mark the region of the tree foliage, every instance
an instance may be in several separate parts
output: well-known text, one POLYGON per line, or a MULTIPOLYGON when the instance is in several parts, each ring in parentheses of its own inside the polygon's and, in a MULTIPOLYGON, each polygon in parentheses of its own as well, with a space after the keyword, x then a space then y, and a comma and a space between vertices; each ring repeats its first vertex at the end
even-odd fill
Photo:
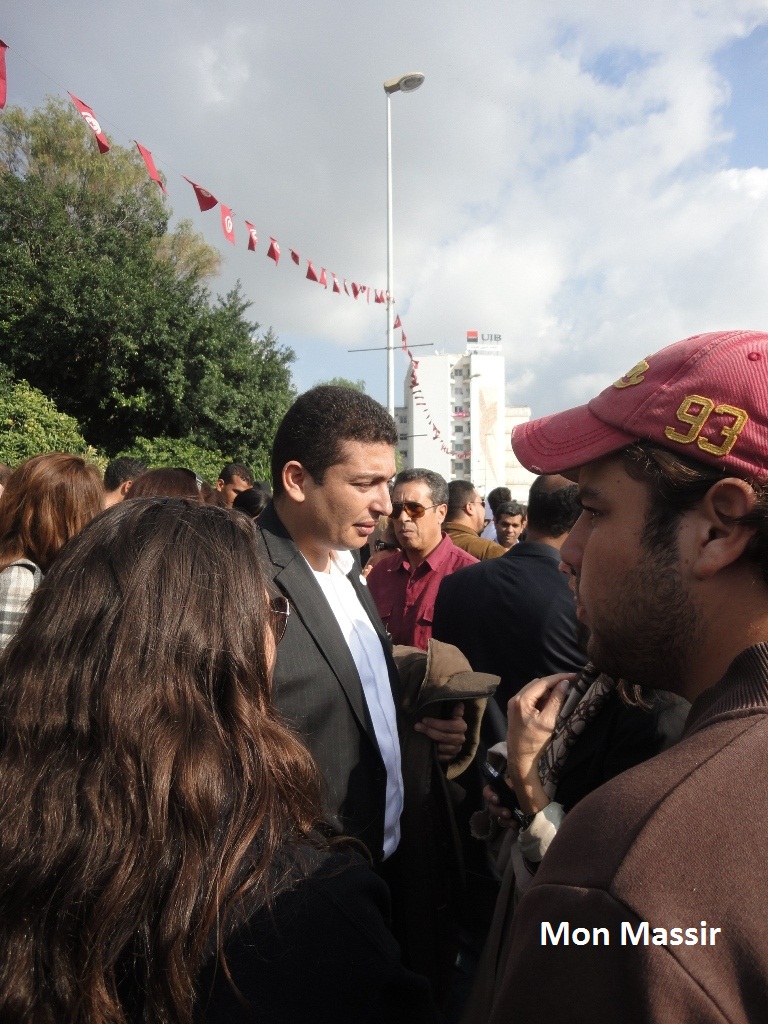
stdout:
POLYGON ((130 448, 138 438, 176 440, 252 464, 265 463, 275 427, 293 397, 290 375, 293 353, 245 318, 249 305, 237 289, 214 302, 203 282, 218 269, 219 255, 184 221, 169 232, 169 212, 137 153, 114 145, 105 157, 96 152, 91 134, 76 111, 54 99, 30 115, 16 108, 4 112, 0 125, 0 358, 18 376, 28 380, 78 421, 87 440, 112 455, 130 448))
POLYGON ((326 380, 316 382, 315 386, 328 385, 347 387, 360 392, 365 393, 366 389, 365 381, 361 378, 356 381, 339 376, 326 380))
POLYGON ((188 440, 163 437, 158 437, 153 439, 137 438, 129 449, 120 452, 119 455, 128 456, 139 459, 149 468, 179 467, 191 469, 210 483, 214 485, 226 460, 218 450, 209 450, 202 448, 188 440))
POLYGON ((76 420, 58 410, 53 402, 37 389, 32 387, 25 381, 15 381, 5 368, 0 367, 0 460, 14 468, 28 458, 53 451, 65 452, 82 456, 97 462, 95 451, 83 438, 76 420))

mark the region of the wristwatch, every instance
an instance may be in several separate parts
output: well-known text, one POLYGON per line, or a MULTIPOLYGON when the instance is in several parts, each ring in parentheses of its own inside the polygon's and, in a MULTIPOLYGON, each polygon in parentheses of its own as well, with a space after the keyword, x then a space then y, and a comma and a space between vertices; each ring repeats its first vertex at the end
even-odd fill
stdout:
POLYGON ((512 812, 519 825, 521 831, 528 829, 536 815, 535 813, 525 813, 518 807, 514 807, 512 812))

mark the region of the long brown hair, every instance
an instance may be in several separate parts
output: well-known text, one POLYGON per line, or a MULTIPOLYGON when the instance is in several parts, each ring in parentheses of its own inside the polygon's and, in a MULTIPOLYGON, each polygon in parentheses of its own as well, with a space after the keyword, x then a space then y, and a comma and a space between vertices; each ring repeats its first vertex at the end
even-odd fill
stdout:
POLYGON ((193 471, 181 468, 159 468, 145 471, 134 480, 129 494, 130 498, 156 496, 182 497, 201 502, 201 489, 203 482, 193 471))
POLYGON ((25 621, 0 660, 0 1020, 53 1024, 63 1021, 104 1024, 192 1021, 196 977, 212 934, 220 938, 242 898, 268 900, 280 851, 309 832, 320 811, 318 774, 307 750, 278 720, 271 698, 272 643, 268 604, 251 521, 219 508, 171 498, 130 499, 103 513, 67 547, 32 598, 25 621), (124 1004, 126 977, 133 997, 124 1004))
POLYGON ((0 571, 22 556, 29 559, 47 572, 63 545, 100 512, 103 506, 103 487, 98 469, 78 456, 58 452, 29 458, 10 474, 0 501, 0 571))

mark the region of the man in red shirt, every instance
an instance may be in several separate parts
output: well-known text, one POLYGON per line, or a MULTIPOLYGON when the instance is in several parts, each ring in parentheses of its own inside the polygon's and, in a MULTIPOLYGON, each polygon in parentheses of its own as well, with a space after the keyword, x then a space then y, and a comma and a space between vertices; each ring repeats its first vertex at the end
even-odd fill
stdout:
POLYGON ((448 486, 442 476, 429 470, 416 468, 401 472, 396 478, 392 495, 393 512, 391 517, 400 550, 378 563, 366 579, 380 615, 395 643, 426 649, 431 636, 434 605, 440 583, 444 577, 458 569, 478 561, 475 557, 460 549, 440 530, 448 509, 448 486))

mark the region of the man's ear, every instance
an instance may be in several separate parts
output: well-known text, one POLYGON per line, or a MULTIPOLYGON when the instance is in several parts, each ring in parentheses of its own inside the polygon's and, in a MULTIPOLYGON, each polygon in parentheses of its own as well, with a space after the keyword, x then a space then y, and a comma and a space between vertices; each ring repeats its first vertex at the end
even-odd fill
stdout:
POLYGON ((754 491, 746 481, 736 478, 726 478, 715 483, 709 490, 696 510, 698 531, 697 547, 694 566, 694 573, 701 579, 712 577, 720 570, 735 563, 743 554, 749 542, 756 532, 754 527, 741 524, 739 520, 753 509, 757 499, 754 491))
POLYGON ((312 479, 300 462, 294 461, 290 461, 283 466, 282 474, 282 478, 284 493, 292 500, 298 503, 303 502, 306 498, 307 483, 312 479))
POLYGON ((133 483, 133 480, 125 480, 120 486, 120 492, 123 498, 127 498, 133 483))
POLYGON ((444 522, 446 517, 448 508, 447 503, 439 504, 435 511, 436 515, 440 524, 444 522))

